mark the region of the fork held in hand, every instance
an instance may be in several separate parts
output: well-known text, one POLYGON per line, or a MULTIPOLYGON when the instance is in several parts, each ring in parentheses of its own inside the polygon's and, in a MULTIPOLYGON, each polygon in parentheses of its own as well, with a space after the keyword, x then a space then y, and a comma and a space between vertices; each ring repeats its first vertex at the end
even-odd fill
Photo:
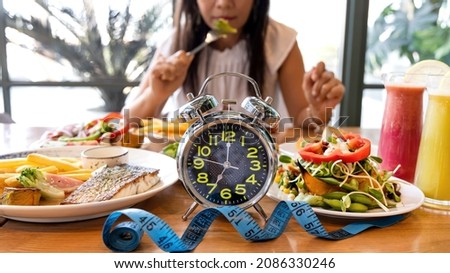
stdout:
POLYGON ((212 30, 208 32, 206 37, 203 43, 188 52, 188 54, 193 55, 197 53, 209 44, 221 38, 227 37, 226 36, 226 34, 213 30, 212 30))
POLYGON ((342 132, 337 128, 330 126, 326 126, 324 129, 322 138, 327 139, 328 139, 329 135, 330 137, 332 133, 334 133, 336 137, 340 138, 340 139, 344 140, 346 139, 342 132))

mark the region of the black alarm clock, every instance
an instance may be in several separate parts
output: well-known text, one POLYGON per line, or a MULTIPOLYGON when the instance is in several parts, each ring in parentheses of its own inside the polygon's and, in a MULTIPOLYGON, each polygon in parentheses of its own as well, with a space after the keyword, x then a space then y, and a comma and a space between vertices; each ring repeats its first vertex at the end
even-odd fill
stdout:
POLYGON ((253 206, 263 218, 267 220, 266 214, 258 203, 266 194, 274 180, 278 164, 275 143, 270 133, 271 129, 277 126, 280 119, 278 112, 270 105, 272 98, 268 97, 263 101, 257 83, 251 78, 243 74, 238 73, 224 72, 209 77, 205 80, 196 98, 192 93, 188 94, 189 102, 179 109, 178 118, 185 122, 195 120, 181 138, 177 153, 177 166, 179 177, 188 193, 195 201, 182 217, 185 221, 198 205, 205 207, 230 206, 238 206, 245 209, 253 206), (247 97, 241 104, 243 112, 231 110, 231 105, 236 104, 235 100, 230 99, 222 100, 222 104, 226 110, 213 111, 219 104, 215 97, 203 94, 206 87, 211 80, 224 76, 233 76, 243 78, 250 82, 253 87, 256 96, 247 97))

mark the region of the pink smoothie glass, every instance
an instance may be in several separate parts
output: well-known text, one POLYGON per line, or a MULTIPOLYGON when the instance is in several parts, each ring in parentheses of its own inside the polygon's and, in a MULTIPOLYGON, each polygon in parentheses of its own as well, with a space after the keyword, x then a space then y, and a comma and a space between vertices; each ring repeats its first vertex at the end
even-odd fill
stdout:
POLYGON ((384 76, 384 84, 387 95, 381 129, 380 140, 378 150, 378 155, 383 160, 382 167, 387 170, 396 170, 394 175, 399 178, 412 183, 414 182, 414 178, 418 152, 421 138, 423 119, 423 102, 424 92, 426 88, 426 75, 407 76, 403 73, 389 73, 384 76))

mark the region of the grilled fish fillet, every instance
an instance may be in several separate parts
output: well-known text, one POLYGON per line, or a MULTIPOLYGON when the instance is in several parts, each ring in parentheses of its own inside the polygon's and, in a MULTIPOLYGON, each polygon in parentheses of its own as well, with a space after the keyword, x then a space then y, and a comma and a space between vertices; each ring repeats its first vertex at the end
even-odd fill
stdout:
POLYGON ((106 167, 95 174, 89 179, 69 195, 65 199, 61 204, 75 204, 102 201, 138 194, 147 191, 159 182, 160 178, 158 175, 159 170, 145 167, 123 164, 112 167, 106 167))

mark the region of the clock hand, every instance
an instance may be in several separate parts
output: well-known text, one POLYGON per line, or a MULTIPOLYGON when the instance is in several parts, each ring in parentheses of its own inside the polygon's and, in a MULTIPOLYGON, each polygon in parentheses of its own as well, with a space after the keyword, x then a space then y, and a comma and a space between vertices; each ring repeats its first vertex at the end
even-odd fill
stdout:
POLYGON ((224 161, 229 163, 229 154, 231 143, 227 142, 229 143, 226 143, 227 150, 226 157, 226 161, 224 161))
POLYGON ((239 168, 235 166, 231 166, 228 162, 228 165, 226 162, 222 163, 208 159, 196 156, 194 156, 194 158, 198 158, 208 162, 220 165, 224 167, 225 168, 230 168, 234 169, 239 170, 239 168))
POLYGON ((205 158, 200 157, 198 156, 194 156, 194 158, 198 158, 211 163, 217 164, 223 166, 224 166, 224 163, 222 163, 215 161, 205 158))
POLYGON ((229 161, 229 154, 231 143, 227 142, 229 143, 226 143, 227 151, 226 156, 226 160, 223 164, 223 168, 224 167, 222 171, 217 177, 216 184, 221 180, 223 179, 223 175, 226 169, 227 170, 229 168, 238 168, 231 165, 229 161))
POLYGON ((220 173, 217 177, 216 184, 221 180, 223 179, 223 174, 226 169, 225 167, 222 172, 223 173, 220 173))
POLYGON ((239 168, 236 167, 231 165, 230 161, 229 160, 229 154, 231 145, 232 144, 228 142, 227 144, 226 142, 227 151, 226 156, 226 160, 223 165, 224 165, 225 169, 229 168, 233 168, 238 170, 239 168))

